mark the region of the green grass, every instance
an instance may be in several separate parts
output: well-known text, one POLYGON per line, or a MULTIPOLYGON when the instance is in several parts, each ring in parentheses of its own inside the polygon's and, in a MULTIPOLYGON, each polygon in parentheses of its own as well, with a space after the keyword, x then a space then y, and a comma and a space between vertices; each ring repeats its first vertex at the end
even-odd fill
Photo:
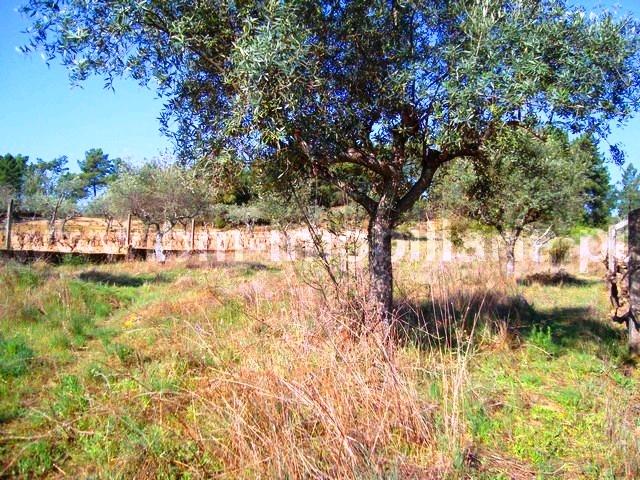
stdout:
MULTIPOLYGON (((74 262, 63 262, 62 266, 8 264, 0 268, 0 280, 6 287, 0 294, 0 433, 23 440, 0 442, 0 476, 8 473, 25 477, 41 476, 55 472, 62 464, 73 470, 109 472, 113 458, 129 458, 135 464, 141 452, 153 459, 160 477, 175 478, 181 469, 174 464, 169 469, 164 465, 169 457, 184 462, 198 461, 216 468, 215 461, 206 457, 200 458, 193 443, 147 421, 147 410, 152 409, 157 395, 168 395, 186 387, 190 380, 188 362, 176 353, 158 346, 166 339, 173 339, 172 327, 177 319, 170 309, 171 301, 178 301, 190 290, 207 281, 200 272, 178 267, 160 272, 128 272, 112 266, 97 267, 74 262), (131 317, 143 316, 156 308, 158 316, 143 319, 142 328, 132 328, 131 317), (110 413, 104 416, 90 410, 97 403, 109 406, 110 413), (189 288, 176 288, 173 281, 189 277, 189 288), (157 358, 150 358, 149 352, 160 351, 157 358)), ((243 306, 237 300, 221 303, 213 317, 223 331, 243 321, 243 306)), ((240 277, 254 276, 257 270, 242 266, 238 271, 240 277)), ((117 474, 126 477, 136 473, 135 468, 117 474)), ((219 355, 226 359, 230 354, 222 350, 219 355)))
POLYGON ((632 402, 638 385, 638 373, 625 371, 624 366, 629 362, 623 331, 602 320, 606 303, 600 284, 593 282, 582 286, 544 287, 537 285, 525 288, 523 292, 533 306, 534 312, 523 330, 524 345, 514 351, 486 355, 473 369, 474 383, 482 392, 474 401, 483 405, 499 404, 490 409, 481 407, 472 409, 470 417, 475 439, 490 450, 505 450, 514 457, 527 463, 540 475, 554 477, 605 478, 607 472, 614 474, 623 459, 612 457, 611 439, 607 435, 607 411, 609 404, 632 402))

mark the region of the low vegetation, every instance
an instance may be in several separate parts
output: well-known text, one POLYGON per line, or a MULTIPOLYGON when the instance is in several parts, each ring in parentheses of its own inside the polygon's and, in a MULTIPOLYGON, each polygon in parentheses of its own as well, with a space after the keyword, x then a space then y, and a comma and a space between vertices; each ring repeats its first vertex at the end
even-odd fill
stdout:
POLYGON ((367 309, 358 303, 360 286, 344 286, 352 294, 336 303, 333 292, 320 288, 322 276, 307 264, 211 264, 193 259, 171 261, 164 265, 136 262, 106 265, 4 264, 0 273, 0 476, 36 477, 163 478, 634 478, 640 475, 638 408, 638 373, 627 356, 624 332, 606 321, 607 299, 602 283, 593 278, 539 274, 517 282, 504 279, 493 265, 456 266, 445 270, 403 264, 398 266, 399 328, 362 333, 358 315, 367 309))

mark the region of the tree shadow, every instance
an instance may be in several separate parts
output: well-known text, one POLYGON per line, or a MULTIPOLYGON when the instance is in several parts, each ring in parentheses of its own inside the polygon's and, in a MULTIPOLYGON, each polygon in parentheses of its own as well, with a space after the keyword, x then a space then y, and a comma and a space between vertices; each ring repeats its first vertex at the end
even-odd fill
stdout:
POLYGON ((534 284, 538 284, 544 286, 583 286, 592 285, 598 281, 596 280, 588 280, 579 278, 563 270, 555 272, 539 272, 531 274, 523 278, 519 279, 517 283, 520 285, 529 286, 534 284))
POLYGON ((626 332, 605 319, 599 318, 592 309, 585 307, 567 307, 553 309, 546 311, 535 311, 534 321, 521 326, 523 336, 529 337, 536 331, 542 331, 546 330, 550 333, 552 341, 561 348, 576 350, 587 345, 593 346, 600 356, 619 356, 624 361, 628 361, 626 342, 626 332))
POLYGON ((403 342, 411 343, 422 349, 443 348, 455 348, 463 339, 467 339, 473 333, 484 327, 496 330, 503 324, 516 336, 520 325, 531 323, 536 314, 533 308, 521 295, 505 295, 488 290, 479 292, 460 291, 446 299, 432 299, 419 303, 401 302, 396 309, 396 335, 403 342))
POLYGON ((569 350, 580 351, 587 349, 594 352, 601 358, 614 358, 627 365, 631 360, 627 353, 625 330, 602 318, 591 308, 582 306, 542 310, 534 308, 522 295, 507 295, 487 291, 474 294, 461 292, 445 301, 432 300, 416 304, 406 303, 399 305, 396 333, 400 341, 412 344, 421 349, 454 349, 479 332, 488 330, 496 334, 506 334, 511 346, 515 347, 530 342, 535 343, 542 332, 552 344, 555 355, 561 355, 569 350))
POLYGON ((119 287, 139 287, 147 283, 164 283, 169 281, 167 277, 161 274, 157 274, 149 277, 126 275, 128 274, 113 274, 94 270, 79 273, 78 278, 84 281, 119 287))

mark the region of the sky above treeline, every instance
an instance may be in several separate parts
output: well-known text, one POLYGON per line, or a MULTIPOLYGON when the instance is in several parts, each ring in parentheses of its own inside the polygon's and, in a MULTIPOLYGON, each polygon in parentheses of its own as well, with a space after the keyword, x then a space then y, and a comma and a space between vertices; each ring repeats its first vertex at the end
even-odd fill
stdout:
MULTIPOLYGON (((66 154, 73 165, 91 148, 101 148, 113 157, 119 157, 136 163, 170 152, 172 147, 170 141, 160 134, 158 117, 162 108, 162 102, 153 90, 142 87, 130 79, 120 79, 115 82, 115 91, 104 89, 102 79, 94 77, 83 83, 81 87, 71 87, 65 68, 53 62, 48 66, 40 56, 21 54, 16 48, 27 43, 27 36, 23 33, 29 23, 16 11, 21 4, 20 0, 0 0, 0 153, 26 154, 31 158, 51 159, 66 154)), ((609 143, 620 143, 626 153, 627 160, 640 169, 640 113, 624 126, 613 125, 609 143)), ((575 4, 591 9, 611 8, 620 13, 631 13, 640 19, 640 0, 575 0, 575 4)), ((619 181, 621 168, 610 164, 612 181, 619 181)), ((603 151, 607 145, 601 145, 603 151)))

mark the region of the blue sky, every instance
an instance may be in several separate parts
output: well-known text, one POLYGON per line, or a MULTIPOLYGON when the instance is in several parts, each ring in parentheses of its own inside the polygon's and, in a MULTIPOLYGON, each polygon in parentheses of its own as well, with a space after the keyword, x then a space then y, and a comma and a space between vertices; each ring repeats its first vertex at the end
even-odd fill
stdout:
MULTIPOLYGON (((153 91, 142 87, 130 80, 123 79, 116 82, 115 91, 105 90, 101 79, 93 78, 82 84, 82 88, 70 86, 65 69, 54 62, 49 68, 38 55, 21 55, 15 48, 26 43, 26 36, 22 33, 28 23, 16 12, 21 0, 0 0, 0 153, 20 153, 35 158, 49 159, 67 154, 74 164, 90 148, 101 148, 112 156, 139 162, 171 150, 170 142, 160 135, 158 117, 163 105, 153 91)), ((640 114, 625 126, 615 127, 608 141, 622 144, 627 155, 627 161, 632 161, 640 170, 640 114)), ((621 12, 631 12, 640 19, 640 0, 578 0, 580 4, 588 8, 612 7, 621 12)), ((613 181, 620 178, 620 168, 610 165, 613 181)))

